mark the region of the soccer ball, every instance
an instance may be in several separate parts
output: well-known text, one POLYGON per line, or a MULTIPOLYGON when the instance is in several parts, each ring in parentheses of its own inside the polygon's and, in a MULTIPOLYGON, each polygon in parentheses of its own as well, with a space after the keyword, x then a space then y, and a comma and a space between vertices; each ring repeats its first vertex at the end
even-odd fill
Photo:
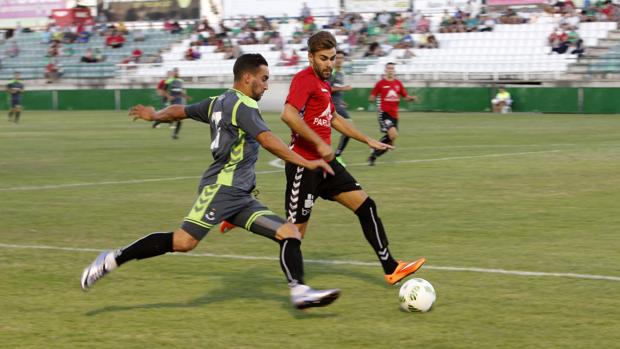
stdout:
POLYGON ((409 312, 426 312, 430 310, 436 299, 436 294, 432 285, 426 280, 419 278, 415 278, 409 280, 402 285, 399 292, 400 306, 402 310, 409 312))

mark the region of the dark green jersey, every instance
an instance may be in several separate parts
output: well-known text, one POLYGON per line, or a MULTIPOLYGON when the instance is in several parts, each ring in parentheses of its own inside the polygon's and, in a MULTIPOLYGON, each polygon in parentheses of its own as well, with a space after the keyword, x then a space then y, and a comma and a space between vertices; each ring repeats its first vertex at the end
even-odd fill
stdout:
POLYGON ((7 85, 7 90, 9 90, 14 98, 16 97, 19 98, 24 88, 24 84, 21 81, 17 80, 11 80, 7 85))
POLYGON ((250 192, 256 185, 255 170, 255 164, 257 160, 260 146, 256 139, 259 134, 270 130, 262 118, 256 101, 237 90, 231 89, 217 97, 207 98, 201 102, 185 107, 185 113, 188 117, 201 122, 209 123, 211 130, 211 151, 214 161, 204 173, 199 188, 215 183, 235 187, 250 192))
POLYGON ((183 104, 183 80, 178 78, 173 78, 166 80, 165 85, 167 92, 172 98, 170 101, 171 104, 183 104))

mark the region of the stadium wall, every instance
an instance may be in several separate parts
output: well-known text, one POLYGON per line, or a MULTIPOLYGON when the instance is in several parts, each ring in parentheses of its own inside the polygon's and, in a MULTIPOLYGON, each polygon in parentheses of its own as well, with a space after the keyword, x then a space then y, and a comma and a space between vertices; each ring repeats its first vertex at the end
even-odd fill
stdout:
MULTIPOLYGON (((615 102, 620 99, 620 88, 584 88, 562 87, 539 88, 529 87, 507 87, 514 100, 513 112, 572 113, 586 113, 599 114, 620 113, 620 103, 615 102)), ((51 90, 37 91, 29 90, 22 95, 22 104, 25 110, 125 110, 134 104, 160 105, 160 97, 156 95, 153 89, 83 89, 81 90, 51 90)), ((422 87, 409 90, 419 96, 419 101, 414 103, 402 103, 401 107, 408 111, 476 112, 487 112, 491 110, 490 101, 497 91, 494 87, 422 87)), ((356 88, 344 94, 349 110, 375 111, 376 107, 367 101, 371 88, 356 88)), ((285 87, 270 89, 261 102, 261 108, 266 111, 280 111, 287 92, 285 87)), ((222 93, 225 88, 207 89, 192 88, 187 90, 193 102, 222 93)), ((0 92, 0 109, 9 109, 9 95, 5 92, 0 92)))

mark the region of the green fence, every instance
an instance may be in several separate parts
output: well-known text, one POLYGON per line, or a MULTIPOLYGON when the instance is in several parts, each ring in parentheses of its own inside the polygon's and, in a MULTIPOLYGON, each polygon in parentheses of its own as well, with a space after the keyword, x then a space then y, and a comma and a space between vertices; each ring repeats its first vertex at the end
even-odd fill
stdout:
MULTIPOLYGON (((558 88, 512 87, 506 89, 513 95, 513 112, 574 113, 620 113, 620 102, 620 88, 558 88)), ((83 90, 33 91, 27 90, 22 97, 22 104, 25 110, 123 110, 140 103, 161 107, 161 101, 153 89, 96 90, 86 89, 83 90)), ((466 88, 446 87, 409 88, 410 92, 416 94, 420 99, 416 102, 402 102, 401 107, 408 111, 478 112, 487 112, 491 110, 490 101, 496 93, 496 87, 472 87, 466 88)), ((376 104, 367 101, 371 88, 357 88, 344 94, 349 110, 361 110, 372 111, 376 109, 376 104)), ((222 93, 226 89, 187 89, 194 102, 222 93)), ((9 106, 9 96, 3 90, 0 94, 0 109, 6 110, 9 106)))

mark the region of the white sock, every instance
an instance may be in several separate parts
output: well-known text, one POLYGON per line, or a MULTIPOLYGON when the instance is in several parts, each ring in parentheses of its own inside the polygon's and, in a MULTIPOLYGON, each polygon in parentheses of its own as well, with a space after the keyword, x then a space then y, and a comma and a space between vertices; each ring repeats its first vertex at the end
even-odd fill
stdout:
POLYGON ((297 285, 290 288, 290 292, 291 296, 294 296, 299 295, 305 293, 308 289, 309 291, 310 287, 306 285, 300 284, 297 285))

